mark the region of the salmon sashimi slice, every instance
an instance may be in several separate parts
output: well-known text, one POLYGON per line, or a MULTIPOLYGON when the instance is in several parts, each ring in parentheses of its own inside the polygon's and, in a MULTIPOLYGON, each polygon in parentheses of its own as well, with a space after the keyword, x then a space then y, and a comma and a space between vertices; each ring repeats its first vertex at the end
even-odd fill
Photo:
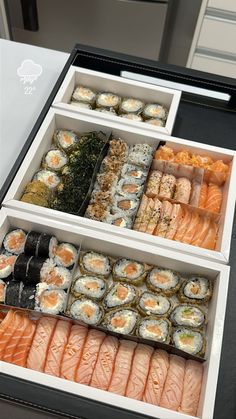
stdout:
POLYGON ((44 371, 45 364, 48 350, 54 330, 56 326, 57 320, 51 317, 42 317, 38 322, 36 331, 27 360, 27 368, 42 372, 44 371))
POLYGON ((147 226, 146 231, 147 234, 153 234, 154 231, 156 227, 160 217, 162 204, 160 200, 157 198, 155 198, 154 201, 154 206, 152 214, 147 226))
POLYGON ((124 340, 120 340, 120 345, 117 354, 116 358, 113 372, 110 384, 107 391, 124 396, 126 392, 126 389, 130 374, 134 353, 137 343, 132 341, 124 340))
POLYGON ((218 185, 214 184, 209 184, 206 202, 205 205, 205 209, 212 212, 219 213, 221 208, 222 200, 222 193, 221 189, 218 185))
POLYGON ((205 238, 208 232, 210 224, 210 219, 207 217, 201 217, 200 220, 198 228, 196 230, 193 238, 191 244, 195 246, 201 246, 201 244, 205 238))
POLYGON ((139 230, 141 232, 146 232, 147 227, 152 215, 154 207, 154 200, 152 198, 148 198, 148 203, 144 214, 143 215, 142 219, 140 223, 139 230))
MULTIPOLYGON (((12 313, 11 322, 6 322, 4 331, 1 336, 0 339, 0 359, 3 360, 5 352, 6 349, 7 351, 7 348, 12 336, 13 336, 18 327, 21 322, 21 318, 19 312, 20 311, 13 311, 12 313)), ((1 325, 2 326, 4 320, 1 325)))
POLYGON ((185 359, 176 355, 170 355, 170 361, 169 368, 166 379, 160 402, 160 406, 168 409, 177 411, 181 403, 182 397, 184 379, 185 371, 185 359))
POLYGON ((86 327, 79 325, 72 325, 69 337, 64 353, 61 366, 61 377, 68 380, 75 381, 75 376, 76 372, 82 353, 86 339, 88 331, 86 327))
POLYGON ((89 385, 91 380, 94 369, 97 359, 100 348, 105 337, 104 333, 100 331, 91 329, 88 333, 86 341, 84 347, 81 359, 76 374, 76 381, 82 384, 89 385))
POLYGON ((18 318, 19 322, 16 322, 16 324, 14 328, 14 331, 8 343, 3 356, 2 360, 6 362, 12 362, 12 360, 15 350, 16 350, 22 336, 26 329, 29 324, 29 320, 27 315, 19 314, 18 313, 18 318))
POLYGON ((214 250, 215 248, 217 238, 218 226, 215 222, 211 222, 210 227, 205 237, 200 246, 201 247, 210 250, 214 250))
POLYGON ((166 233, 170 223, 172 208, 172 204, 168 201, 163 201, 162 204, 160 219, 154 232, 154 235, 161 237, 165 237, 166 233))
POLYGON ((208 191, 208 187, 206 182, 203 182, 201 186, 200 193, 199 201, 198 203, 198 207, 203 208, 205 208, 205 206, 207 198, 208 191))
POLYGON ((32 343, 36 329, 36 323, 28 318, 27 326, 23 332, 19 342, 13 354, 11 361, 14 364, 19 366, 26 367, 28 355, 31 348, 32 343))
POLYGON ((186 360, 186 366, 184 379, 182 399, 181 404, 178 410, 182 413, 188 414, 189 415, 196 416, 198 407, 201 389, 202 383, 203 369, 203 365, 197 361, 191 360, 186 360))
POLYGON ((155 405, 159 405, 162 393, 166 378, 169 366, 169 357, 167 352, 163 350, 155 350, 151 360, 149 373, 143 398, 143 401, 155 405))
POLYGON ((147 345, 142 344, 138 344, 134 354, 131 371, 125 396, 138 400, 142 400, 146 385, 146 383, 149 371, 151 357, 153 353, 154 349, 147 345))
POLYGON ((137 213, 133 227, 133 231, 134 230, 138 231, 144 214, 148 203, 148 197, 144 194, 143 194, 139 208, 137 213))
POLYGON ((176 232, 174 238, 175 241, 182 241, 184 235, 190 223, 191 219, 191 212, 186 209, 184 209, 176 232))
POLYGON ((97 361, 92 377, 90 385, 103 390, 107 390, 109 386, 111 379, 116 356, 118 350, 119 344, 118 339, 112 336, 107 336, 104 340, 101 346, 98 357, 97 361))
POLYGON ((69 337, 71 326, 69 322, 62 320, 58 320, 50 343, 46 360, 44 371, 47 374, 59 377, 60 375, 60 368, 62 359, 67 342, 69 337))
POLYGON ((181 241, 182 242, 188 244, 190 244, 192 241, 197 230, 199 226, 200 220, 198 213, 194 212, 192 212, 191 220, 181 241))
POLYGON ((0 324, 0 339, 1 339, 5 331, 11 324, 14 316, 14 312, 13 310, 9 310, 6 315, 6 316, 2 318, 2 320, 0 324))
POLYGON ((178 227, 179 223, 181 219, 182 212, 181 205, 179 204, 173 204, 172 209, 170 220, 170 224, 169 225, 166 232, 165 238, 170 239, 172 240, 174 237, 178 227))

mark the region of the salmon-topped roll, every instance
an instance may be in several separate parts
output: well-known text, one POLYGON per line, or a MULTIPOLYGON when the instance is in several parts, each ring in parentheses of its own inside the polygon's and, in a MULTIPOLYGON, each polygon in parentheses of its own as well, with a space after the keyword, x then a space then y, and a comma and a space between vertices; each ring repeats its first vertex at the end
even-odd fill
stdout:
POLYGON ((161 213, 162 204, 160 200, 157 198, 155 198, 154 201, 154 207, 146 229, 146 233, 149 234, 153 234, 159 220, 161 213))
POLYGON ((135 221, 133 226, 133 230, 134 230, 138 231, 140 227, 141 222, 145 212, 148 202, 148 197, 144 194, 143 194, 140 205, 138 211, 136 215, 135 221))
POLYGON ((58 320, 56 327, 54 331, 52 339, 50 343, 45 366, 44 371, 47 374, 59 377, 60 375, 60 368, 62 359, 71 328, 71 324, 69 322, 62 320, 58 320))
POLYGON ((219 213, 221 208, 222 201, 222 197, 223 198, 221 189, 218 185, 211 183, 208 187, 207 198, 205 204, 205 209, 212 212, 219 213))
POLYGON ((167 352, 159 349, 154 351, 150 364, 150 368, 147 380, 145 391, 143 397, 143 401, 150 404, 159 405, 168 370, 169 366, 169 356, 167 352))
POLYGON ((61 371, 60 376, 68 380, 75 381, 75 374, 81 358, 88 331, 87 327, 80 325, 72 325, 68 341, 66 345, 62 360, 61 367, 61 371))
POLYGON ((149 369, 151 357, 153 352, 153 348, 147 345, 139 344, 136 349, 133 360, 132 367, 125 396, 138 400, 142 400, 146 385, 149 369))
POLYGON ((170 225, 172 208, 172 204, 168 201, 163 201, 161 211, 160 219, 154 232, 154 235, 161 237, 165 237, 166 234, 169 226, 170 225))
POLYGON ((189 179, 184 177, 180 177, 182 178, 178 178, 176 182, 176 186, 175 190, 174 199, 180 202, 188 204, 189 202, 191 191, 191 183, 189 179))
POLYGON ((143 215, 142 219, 140 223, 139 230, 141 232, 146 232, 147 227, 152 216, 153 211, 154 207, 154 200, 151 198, 149 198, 148 201, 147 206, 143 215))
POLYGON ((181 404, 179 408, 179 412, 194 416, 196 416, 198 407, 201 389, 203 372, 203 365, 197 361, 191 360, 186 360, 186 366, 184 379, 183 392, 182 397, 181 404))
POLYGON ((170 174, 163 174, 160 185, 159 194, 161 197, 166 198, 171 198, 173 197, 176 183, 176 177, 170 174))
POLYGON ((158 195, 161 181, 162 176, 162 172, 158 170, 152 170, 150 174, 148 179, 146 191, 146 195, 150 198, 153 198, 158 195))
POLYGON ((169 368, 166 379, 160 402, 160 406, 168 409, 177 411, 181 403, 182 397, 183 388, 185 371, 185 359, 175 355, 170 354, 170 361, 169 368))

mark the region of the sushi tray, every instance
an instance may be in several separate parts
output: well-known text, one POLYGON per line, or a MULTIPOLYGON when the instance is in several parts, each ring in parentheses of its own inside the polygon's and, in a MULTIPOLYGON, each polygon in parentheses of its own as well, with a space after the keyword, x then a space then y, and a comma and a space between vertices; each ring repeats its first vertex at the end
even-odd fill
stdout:
POLYGON ((131 127, 123 126, 122 122, 111 122, 83 114, 73 113, 61 109, 51 108, 47 114, 4 200, 6 206, 40 214, 100 231, 159 246, 226 263, 229 256, 236 192, 234 185, 236 180, 236 153, 228 149, 204 145, 199 143, 131 127))
POLYGON ((110 234, 95 231, 17 210, 3 208, 0 212, 0 241, 2 245, 0 327, 1 338, 0 349, 0 373, 97 401, 151 417, 180 419, 198 417, 204 419, 212 419, 218 375, 228 287, 229 267, 213 262, 149 245, 144 248, 141 243, 118 236, 115 243, 110 234), (156 390, 154 384, 156 367, 160 369, 160 387, 156 390), (199 355, 205 351, 205 359, 201 361, 194 354, 199 355), (173 345, 182 351, 173 351, 173 345), (169 391, 173 391, 173 396, 169 397, 169 391))

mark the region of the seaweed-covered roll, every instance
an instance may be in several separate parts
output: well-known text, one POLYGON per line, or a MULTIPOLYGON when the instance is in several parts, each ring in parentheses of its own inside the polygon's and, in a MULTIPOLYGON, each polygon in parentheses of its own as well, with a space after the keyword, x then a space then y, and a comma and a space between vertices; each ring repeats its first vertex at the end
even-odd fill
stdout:
POLYGON ((118 259, 113 266, 113 279, 116 281, 123 281, 127 282, 131 284, 138 284, 142 282, 145 278, 147 274, 147 266, 145 266, 145 264, 129 259, 123 258, 122 259, 118 259))
POLYGON ((26 240, 26 236, 25 232, 21 229, 15 229, 17 230, 13 230, 6 234, 6 235, 3 241, 3 245, 6 250, 11 253, 16 254, 18 255, 24 251, 25 242, 26 240))
POLYGON ((11 306, 20 307, 20 303, 21 295, 23 287, 23 282, 18 282, 14 280, 10 280, 12 281, 7 282, 7 284, 5 292, 5 304, 11 306))
POLYGON ((89 274, 101 276, 108 277, 111 271, 111 263, 109 257, 104 255, 103 254, 92 251, 88 251, 83 254, 81 254, 80 259, 80 267, 83 274, 89 274))
POLYGON ((195 355, 203 356, 205 351, 205 340, 201 332, 183 327, 179 327, 175 329, 174 330, 172 336, 172 340, 175 347, 186 352, 190 354, 195 355))
POLYGON ((50 289, 65 289, 69 288, 70 285, 72 280, 72 276, 71 272, 67 268, 55 266, 55 265, 52 261, 48 259, 44 264, 40 272, 40 278, 41 282, 43 282, 47 284, 47 288, 50 289))
POLYGON ((43 182, 50 190, 53 190, 58 186, 61 181, 60 177, 54 172, 50 170, 49 170, 44 169, 39 171, 35 174, 33 179, 36 180, 43 182))
POLYGON ((35 285, 25 285, 22 290, 21 294, 20 305, 21 308, 24 308, 33 310, 35 306, 35 297, 36 289, 35 285))
POLYGON ((170 296, 177 292, 180 287, 180 277, 177 273, 172 271, 168 269, 154 267, 151 271, 148 276, 147 281, 147 285, 152 291, 161 292, 168 296, 170 296))
POLYGON ((136 324, 139 318, 139 316, 136 310, 130 309, 123 309, 125 308, 113 311, 106 315, 104 319, 104 323, 107 329, 110 331, 127 335, 132 333, 134 330, 136 326, 136 324))
POLYGON ((183 304, 175 307, 170 316, 170 318, 173 324, 177 326, 182 326, 198 328, 202 326, 204 326, 203 325, 205 321, 205 315, 203 311, 199 308, 195 306, 187 304, 183 304))
POLYGON ((154 118, 162 119, 165 120, 167 116, 167 110, 162 106, 158 104, 152 103, 146 105, 143 110, 142 115, 145 119, 154 118))
POLYGON ((37 249, 37 255, 40 257, 47 257, 51 258, 54 257, 54 254, 57 248, 58 242, 55 236, 50 235, 46 233, 42 233, 39 238, 37 249))
POLYGON ((0 278, 5 279, 9 277, 13 271, 15 262, 17 257, 16 255, 4 254, 0 254, 0 278))
POLYGON ((96 302, 92 300, 85 298, 79 298, 74 301, 71 305, 69 311, 69 315, 73 318, 77 320, 80 320, 87 324, 92 325, 97 325, 102 321, 103 315, 103 310, 101 306, 96 302))
POLYGON ((83 86, 77 86, 72 95, 72 100, 74 100, 78 102, 85 102, 91 104, 92 106, 95 102, 96 97, 96 93, 94 91, 87 87, 83 86))
POLYGON ((165 125, 164 121, 160 119, 156 118, 150 118, 152 119, 148 119, 144 122, 147 124, 148 124, 160 127, 164 127, 165 125))
POLYGON ((82 109, 87 109, 91 110, 92 108, 92 106, 88 103, 84 102, 80 102, 73 100, 69 103, 72 105, 82 109))
POLYGON ((142 194, 143 188, 143 182, 139 180, 132 179, 121 179, 118 184, 117 187, 117 193, 128 198, 138 197, 142 194))
POLYGON ((164 343, 170 343, 171 323, 166 318, 146 317, 141 320, 138 326, 137 333, 139 336, 145 339, 148 339, 164 343))
POLYGON ((4 303, 5 301, 6 286, 7 286, 5 282, 4 281, 0 279, 0 303, 4 303))
POLYGON ((144 182, 146 178, 147 174, 147 170, 141 168, 137 166, 129 164, 125 164, 123 167, 122 172, 122 177, 126 179, 140 180, 140 181, 144 182))
POLYGON ((152 161, 153 153, 153 148, 147 144, 136 144, 131 147, 130 150, 128 158, 128 163, 146 168, 148 168, 149 167, 152 161))
POLYGON ((22 253, 17 258, 15 262, 13 273, 14 279, 18 281, 25 281, 27 276, 27 272, 29 263, 32 257, 33 256, 26 255, 22 253))
POLYGON ((83 295, 89 298, 93 299, 98 300, 102 299, 106 291, 106 282, 102 278, 94 276, 88 275, 81 275, 83 276, 76 277, 74 281, 72 289, 72 293, 77 297, 83 295))
POLYGON ((108 215, 106 219, 106 222, 109 224, 117 226, 124 228, 131 228, 132 226, 132 221, 127 217, 121 214, 117 213, 114 215, 108 215))
POLYGON ((37 284, 39 281, 40 283, 40 275, 41 269, 42 269, 45 262, 45 259, 43 258, 39 258, 34 256, 32 257, 31 257, 28 263, 26 277, 24 280, 22 277, 22 280, 26 282, 28 284, 37 284))
POLYGON ((25 254, 29 255, 33 255, 37 256, 37 247, 39 240, 40 237, 40 233, 34 231, 30 231, 27 235, 24 250, 25 254))
POLYGON ((130 198, 117 195, 116 196, 113 206, 112 207, 112 212, 113 214, 117 214, 118 213, 128 217, 133 216, 135 215, 139 205, 139 199, 135 198, 130 198))
POLYGON ((141 116, 136 114, 129 113, 127 114, 120 114, 120 117, 131 120, 137 122, 142 122, 143 120, 141 116))
POLYGON ((64 166, 68 163, 68 158, 67 156, 62 150, 58 149, 51 149, 44 155, 42 166, 46 169, 57 171, 61 171, 64 166))
POLYGON ((168 315, 169 312, 171 308, 171 303, 169 299, 165 296, 160 294, 157 295, 150 292, 145 291, 141 295, 138 302, 138 308, 142 315, 151 315, 164 316, 168 315))
POLYGON ((212 295, 212 282, 208 279, 203 277, 193 276, 187 280, 183 283, 179 292, 179 299, 183 302, 190 302, 198 304, 201 304, 205 302, 209 301, 212 295))
POLYGON ((106 108, 113 108, 114 110, 118 110, 121 99, 118 95, 111 93, 99 93, 97 96, 96 100, 96 104, 97 108, 101 108, 99 107, 106 108))
POLYGON ((142 112, 144 105, 144 103, 140 100, 132 98, 127 98, 122 100, 119 111, 120 111, 121 114, 126 114, 130 113, 135 114, 139 114, 142 112))
POLYGON ((127 305, 129 306, 133 304, 136 300, 137 293, 136 292, 136 288, 133 286, 129 284, 125 283, 115 283, 109 291, 105 298, 103 303, 106 309, 111 309, 118 308, 121 306, 127 305))
POLYGON ((49 290, 45 289, 47 290, 42 291, 38 297, 38 304, 37 309, 45 313, 52 314, 56 315, 57 314, 63 313, 65 309, 66 299, 66 292, 62 290, 52 289, 53 290, 49 290))
POLYGON ((54 253, 55 261, 57 265, 69 268, 73 267, 77 259, 77 257, 78 253, 76 248, 71 244, 67 243, 62 243, 54 249, 54 253))
POLYGON ((78 143, 79 140, 77 136, 73 131, 63 130, 56 130, 54 134, 54 140, 58 147, 62 149, 62 150, 66 152, 70 152, 74 150, 74 149, 78 143))

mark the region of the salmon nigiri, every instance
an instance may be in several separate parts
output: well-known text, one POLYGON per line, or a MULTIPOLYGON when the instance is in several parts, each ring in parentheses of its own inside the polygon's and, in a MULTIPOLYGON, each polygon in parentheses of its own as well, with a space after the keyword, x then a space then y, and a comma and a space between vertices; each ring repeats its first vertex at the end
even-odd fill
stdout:
POLYGON ((143 401, 155 405, 159 405, 168 370, 169 366, 169 357, 167 352, 163 350, 155 350, 151 360, 149 373, 146 386, 145 392, 143 397, 143 401))
POLYGON ((2 359, 2 357, 5 347, 6 341, 4 337, 5 331, 7 331, 10 326, 11 326, 14 316, 14 312, 13 310, 9 310, 7 314, 0 324, 0 359, 2 359))
POLYGON ((170 354, 170 363, 168 372, 166 380, 162 394, 160 402, 160 406, 172 410, 178 410, 181 403, 182 397, 184 379, 185 371, 185 359, 179 356, 170 354))
POLYGON ((90 385, 103 390, 107 390, 109 386, 113 371, 116 356, 118 349, 119 343, 118 339, 112 336, 107 336, 104 340, 101 346, 98 357, 97 362, 94 369, 90 385))
POLYGON ((211 222, 210 227, 205 237, 200 246, 200 247, 205 248, 210 250, 214 250, 215 248, 217 237, 218 226, 215 222, 211 222))
POLYGON ((205 209, 209 211, 219 213, 221 208, 222 200, 222 193, 221 188, 217 185, 212 183, 210 184, 209 184, 206 202, 205 205, 205 209))
POLYGON ((207 183, 203 182, 201 186, 200 193, 199 201, 198 203, 198 207, 202 208, 206 208, 205 207, 207 196, 208 188, 207 183))
POLYGON ((47 374, 59 377, 60 375, 60 367, 63 355, 67 341, 69 336, 71 325, 69 322, 62 320, 58 320, 50 343, 46 360, 44 371, 47 374))
POLYGON ((148 198, 148 202, 144 213, 142 219, 140 223, 139 230, 141 232, 146 232, 146 230, 152 215, 154 207, 154 201, 152 198, 148 198))
POLYGON ((142 344, 138 344, 137 348, 136 348, 133 360, 132 367, 126 391, 126 396, 138 400, 142 400, 144 392, 149 371, 150 362, 153 351, 153 348, 147 345, 142 344))
POLYGON ((14 329, 14 333, 13 333, 9 342, 8 343, 3 356, 3 361, 7 362, 11 362, 15 351, 20 341, 22 335, 28 325, 29 321, 27 315, 22 315, 18 314, 18 319, 19 321, 14 329))
POLYGON ((198 213, 194 212, 192 212, 191 220, 189 225, 188 225, 186 230, 181 241, 182 242, 188 244, 190 244, 192 241, 194 237, 194 235, 198 228, 199 224, 200 217, 199 217, 198 213))
POLYGON ((191 213, 191 212, 186 209, 184 209, 180 220, 178 224, 177 230, 175 234, 174 239, 176 241, 182 241, 182 239, 190 223, 192 214, 191 213))
POLYGON ((153 234, 160 217, 162 204, 161 203, 158 198, 155 198, 154 201, 154 206, 152 214, 147 226, 146 231, 147 234, 153 234))
POLYGON ((199 221, 199 225, 195 232, 194 236, 191 242, 192 245, 197 246, 201 246, 202 241, 204 240, 208 232, 210 224, 210 220, 209 218, 205 216, 206 217, 201 217, 199 221))
POLYGON ((88 332, 87 328, 81 325, 72 325, 69 337, 64 353, 62 360, 61 367, 61 372, 60 376, 65 379, 75 381, 75 375, 82 353, 88 332))
POLYGON ((109 386, 108 391, 114 393, 121 395, 125 395, 127 385, 131 369, 134 353, 137 343, 132 341, 124 340, 120 340, 120 344, 116 358, 113 372, 111 381, 109 386))
POLYGON ((181 404, 178 410, 183 413, 193 416, 197 416, 197 411, 200 395, 202 381, 203 371, 203 365, 197 361, 191 360, 186 360, 186 366, 184 379, 182 399, 181 404))
POLYGON ((170 219, 170 223, 167 229, 166 233, 165 238, 169 239, 173 239, 177 230, 179 223, 181 219, 182 212, 181 205, 179 204, 173 204, 170 219))
POLYGON ((133 231, 134 230, 138 231, 144 214, 148 203, 148 197, 144 194, 143 194, 139 208, 137 213, 133 227, 133 231))
POLYGON ((168 201, 163 201, 161 210, 161 214, 160 219, 154 232, 154 235, 161 237, 165 237, 166 233, 170 223, 172 208, 172 204, 168 201))
POLYGON ((13 364, 18 365, 24 367, 26 367, 28 355, 31 348, 32 343, 36 329, 36 324, 33 320, 28 319, 26 328, 25 329, 22 334, 19 342, 13 354, 11 361, 13 364))

